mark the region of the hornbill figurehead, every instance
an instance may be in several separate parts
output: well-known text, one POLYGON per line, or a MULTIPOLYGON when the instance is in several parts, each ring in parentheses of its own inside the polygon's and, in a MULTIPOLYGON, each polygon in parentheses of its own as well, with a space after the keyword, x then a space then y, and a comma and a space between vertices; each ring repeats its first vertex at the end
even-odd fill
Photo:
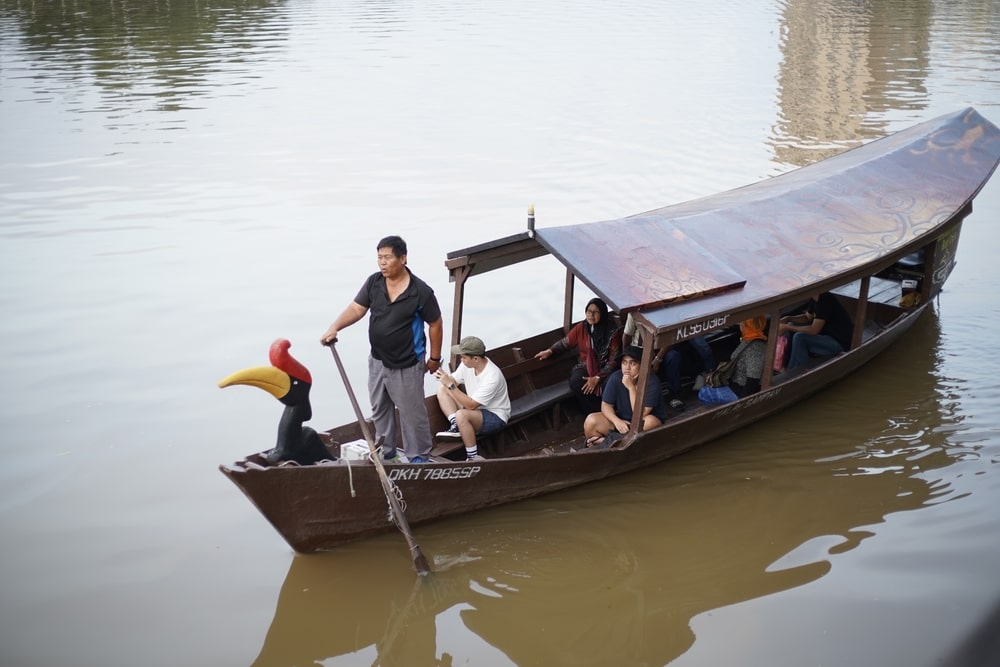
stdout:
POLYGON ((289 354, 290 342, 285 339, 277 339, 272 344, 269 351, 271 366, 248 368, 232 374, 219 382, 220 388, 241 384, 258 387, 268 392, 286 406, 279 423, 276 446, 267 455, 267 459, 274 463, 288 459, 304 465, 332 457, 314 429, 302 425, 312 417, 309 397, 312 381, 310 372, 289 354))

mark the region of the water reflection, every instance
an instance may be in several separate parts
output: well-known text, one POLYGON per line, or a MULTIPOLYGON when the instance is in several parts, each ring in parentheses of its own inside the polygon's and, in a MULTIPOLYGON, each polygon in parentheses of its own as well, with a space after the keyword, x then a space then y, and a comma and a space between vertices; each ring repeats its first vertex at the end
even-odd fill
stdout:
POLYGON ((947 435, 958 421, 937 378, 939 331, 937 316, 929 312, 895 349, 808 407, 650 470, 584 491, 575 491, 429 527, 423 535, 437 572, 413 584, 413 572, 366 558, 363 550, 294 559, 282 588, 271 624, 255 666, 307 664, 360 653, 378 665, 450 665, 455 622, 521 665, 579 664, 664 665, 687 651, 694 641, 690 620, 705 612, 798 587, 826 575, 835 558, 876 533, 887 516, 955 497, 939 473, 971 450, 949 444, 947 435), (876 396, 865 411, 852 416, 851 434, 817 420, 818 401, 829 401, 835 411, 840 400, 874 385, 894 388, 876 396), (811 499, 807 505, 788 502, 804 489, 811 499), (621 510, 614 514, 601 509, 608 503, 621 510))
POLYGON ((301 665, 320 663, 332 657, 352 654, 374 646, 379 659, 375 664, 437 665, 434 620, 438 614, 470 597, 469 587, 450 573, 436 573, 429 577, 415 577, 413 572, 400 568, 385 570, 365 566, 360 556, 348 563, 326 556, 297 556, 292 562, 277 602, 275 616, 254 666, 301 665), (359 580, 364 583, 359 591, 359 580))
MULTIPOLYGON (((746 664, 765 665, 829 664, 928 665, 985 665, 998 653, 987 632, 976 629, 987 616, 986 626, 996 619, 995 593, 986 593, 984 607, 971 614, 952 608, 947 612, 890 619, 899 609, 938 608, 943 601, 956 599, 950 585, 940 586, 940 580, 956 576, 950 539, 930 538, 934 547, 915 547, 914 536, 899 526, 944 524, 951 535, 992 532, 967 504, 990 503, 990 492, 963 479, 993 443, 963 437, 976 428, 969 425, 968 388, 945 373, 953 364, 954 351, 942 339, 938 316, 932 313, 922 318, 905 338, 863 370, 780 420, 780 430, 813 429, 824 442, 810 450, 818 457, 788 497, 808 497, 808 515, 787 509, 775 522, 809 521, 815 523, 814 535, 772 563, 770 569, 828 560, 833 567, 829 577, 806 589, 767 598, 760 597, 702 614, 691 620, 698 642, 675 664, 682 665, 746 664), (854 515, 854 525, 846 531, 827 531, 833 514, 854 515), (819 639, 838 618, 844 621, 839 633, 819 639), (832 411, 838 424, 820 422, 824 406, 832 411), (966 643, 961 655, 953 653, 958 642, 966 643), (805 599, 812 613, 800 615, 805 599), (871 537, 863 549, 845 554, 871 537), (919 639, 913 636, 913 627, 923 628, 919 639), (767 618, 767 622, 754 627, 757 618, 767 618), (915 512, 946 503, 950 506, 915 512), (964 613, 966 624, 955 620, 964 613), (750 624, 754 632, 740 632, 750 624)), ((977 580, 979 563, 969 560, 964 576, 977 580)))
POLYGON ((933 6, 930 0, 913 2, 845 3, 835 1, 787 0, 781 18, 782 59, 778 77, 779 117, 772 129, 772 142, 777 160, 786 165, 802 166, 828 157, 887 133, 883 112, 889 109, 923 109, 928 101, 924 82, 927 76, 930 27, 933 6))
MULTIPOLYGON (((682 653, 694 641, 687 621, 705 607, 672 593, 673 582, 657 579, 654 572, 682 565, 645 551, 637 553, 627 533, 615 531, 609 538, 626 540, 614 546, 605 544, 587 558, 610 558, 598 571, 591 568, 585 580, 572 572, 573 550, 588 546, 559 541, 558 556, 549 545, 505 544, 503 550, 513 549, 533 567, 517 570, 475 561, 436 571, 427 578, 417 578, 404 567, 385 569, 358 556, 347 560, 325 556, 298 556, 293 560, 278 599, 273 620, 254 665, 258 667, 325 663, 338 656, 366 656, 365 662, 382 665, 433 666, 462 662, 450 652, 462 638, 449 629, 456 615, 465 628, 505 654, 513 665, 583 664, 663 664, 682 653)), ((805 583, 823 574, 826 567, 816 565, 763 574, 757 590, 761 595, 805 583)), ((737 600, 720 590, 708 599, 719 604, 737 600)))
MULTIPOLYGON (((127 126, 124 116, 139 110, 175 111, 197 106, 196 98, 213 89, 212 76, 225 70, 230 96, 240 77, 257 78, 254 68, 276 57, 272 50, 283 48, 288 31, 277 10, 285 6, 285 0, 204 0, 200 2, 175 2, 142 0, 37 2, 0 0, 2 14, 16 25, 19 51, 26 60, 17 76, 32 81, 28 86, 37 102, 44 102, 85 80, 92 81, 100 94, 100 101, 81 95, 75 112, 100 113, 127 126)), ((11 68, 13 60, 8 52, 5 67, 11 68)))

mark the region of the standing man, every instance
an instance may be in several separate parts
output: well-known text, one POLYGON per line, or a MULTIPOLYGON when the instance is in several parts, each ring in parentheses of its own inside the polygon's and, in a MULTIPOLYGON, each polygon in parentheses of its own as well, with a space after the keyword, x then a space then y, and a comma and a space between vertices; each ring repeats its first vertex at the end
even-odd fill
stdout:
POLYGON ((452 375, 441 369, 434 375, 441 384, 437 392, 438 401, 443 413, 448 417, 450 428, 436 435, 442 438, 461 438, 465 447, 467 460, 481 459, 478 453, 477 436, 495 433, 503 429, 510 416, 511 407, 506 380, 498 366, 486 357, 486 348, 482 340, 473 336, 463 337, 459 345, 452 346, 452 355, 460 355, 460 364, 452 375), (458 384, 464 384, 464 390, 458 384))
POLYGON ((389 461, 398 460, 397 449, 400 443, 400 429, 394 413, 398 409, 405 455, 413 463, 427 463, 432 447, 429 422, 424 401, 424 373, 440 369, 443 326, 439 305, 432 289, 406 267, 407 245, 400 236, 389 236, 377 242, 378 271, 369 277, 351 302, 321 337, 323 346, 334 343, 340 330, 357 322, 370 310, 369 331, 370 351, 368 384, 376 442, 383 437, 383 458, 389 461), (429 330, 430 349, 428 353, 425 323, 429 330))

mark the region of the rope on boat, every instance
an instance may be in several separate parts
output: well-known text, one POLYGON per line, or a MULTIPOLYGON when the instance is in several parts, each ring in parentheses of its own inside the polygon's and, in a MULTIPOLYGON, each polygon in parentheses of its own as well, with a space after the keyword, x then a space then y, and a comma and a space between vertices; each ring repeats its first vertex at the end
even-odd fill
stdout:
POLYGON ((349 483, 351 495, 352 498, 356 497, 356 491, 353 484, 353 473, 351 467, 350 459, 343 459, 343 461, 347 464, 349 477, 349 483))
POLYGON ((407 506, 401 490, 395 483, 390 480, 390 486, 399 503, 401 510, 405 511, 407 506))
MULTIPOLYGON (((405 508, 406 504, 402 497, 402 493, 396 485, 390 482, 390 487, 391 491, 399 503, 401 511, 405 513, 405 508)), ((388 509, 387 510, 387 519, 401 528, 401 525, 397 517, 393 511, 391 503, 387 500, 388 509)))
MULTIPOLYGON (((405 514, 406 507, 407 505, 400 488, 395 484, 393 480, 388 479, 388 485, 391 492, 395 497, 400 507, 401 511, 405 514)), ((392 508, 392 502, 386 497, 387 505, 387 520, 402 529, 402 526, 395 515, 392 508)), ((382 448, 380 444, 375 447, 375 455, 381 457, 382 455, 382 448)), ((368 453, 368 461, 374 465, 371 452, 368 453)))

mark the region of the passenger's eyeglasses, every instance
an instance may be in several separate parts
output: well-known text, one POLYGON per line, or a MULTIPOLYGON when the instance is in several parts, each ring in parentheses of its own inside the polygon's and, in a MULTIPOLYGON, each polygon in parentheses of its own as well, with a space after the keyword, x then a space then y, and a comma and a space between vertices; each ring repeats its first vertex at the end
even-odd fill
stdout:
POLYGON ((592 315, 599 315, 601 311, 594 309, 587 309, 585 314, 592 315))

